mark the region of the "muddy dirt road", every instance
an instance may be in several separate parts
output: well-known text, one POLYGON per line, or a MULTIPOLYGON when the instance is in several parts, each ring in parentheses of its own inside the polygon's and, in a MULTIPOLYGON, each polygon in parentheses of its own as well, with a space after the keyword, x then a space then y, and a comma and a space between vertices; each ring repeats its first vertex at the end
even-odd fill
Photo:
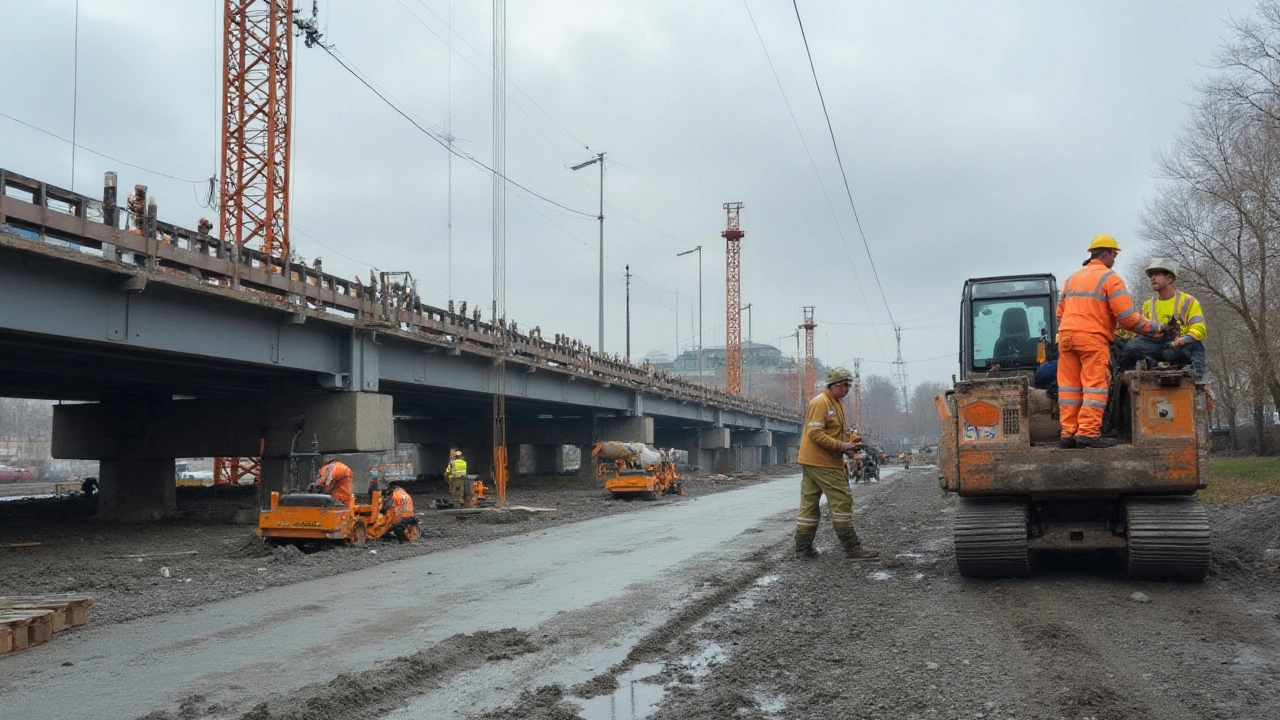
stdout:
POLYGON ((1213 508, 1216 555, 1208 582, 1196 585, 1128 582, 1116 557, 1049 558, 1029 580, 965 581, 955 572, 949 540, 954 501, 939 494, 931 469, 912 470, 855 490, 857 523, 865 539, 885 551, 882 563, 854 563, 839 557, 826 521, 818 539, 824 555, 809 562, 789 557, 797 479, 792 477, 653 508, 550 527, 268 590, 179 612, 93 627, 0 662, 0 715, 30 718, 211 718, 336 720, 340 718, 472 718, 480 720, 691 720, 695 718, 1047 718, 1117 720, 1280 717, 1280 498, 1213 508))
MULTIPOLYGON (((465 668, 478 674, 463 678, 471 693, 449 695, 446 707, 435 701, 428 717, 455 716, 515 698, 518 684, 505 695, 476 680, 494 665, 498 676, 509 674, 506 659, 535 654, 535 682, 587 680, 609 664, 607 657, 580 667, 565 666, 565 675, 547 675, 547 668, 586 651, 590 656, 624 635, 667 622, 687 604, 724 596, 722 577, 755 576, 739 569, 776 540, 755 526, 793 503, 793 479, 664 503, 658 507, 557 526, 285 586, 179 611, 90 628, 4 660, 0 704, 25 718, 102 718, 156 716, 252 717, 255 705, 275 697, 256 716, 270 717, 296 710, 298 698, 316 695, 324 709, 295 717, 367 717, 368 690, 346 687, 342 674, 366 671, 385 677, 400 677, 394 695, 405 702, 465 668), (319 681, 325 688, 298 689, 319 681), (422 651, 416 659, 394 660, 422 651)), ((381 701, 386 710, 397 705, 389 695, 381 701)))

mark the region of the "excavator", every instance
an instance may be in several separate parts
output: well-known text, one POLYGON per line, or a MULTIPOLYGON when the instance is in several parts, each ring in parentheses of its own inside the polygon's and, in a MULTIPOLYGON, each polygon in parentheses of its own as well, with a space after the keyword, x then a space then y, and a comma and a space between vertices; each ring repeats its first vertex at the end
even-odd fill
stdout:
POLYGON ((597 458, 596 476, 603 480, 605 488, 616 497, 627 498, 639 497, 645 500, 656 500, 664 494, 684 495, 684 481, 676 472, 676 464, 671 452, 659 450, 642 443, 608 441, 594 443, 591 454, 597 458))
POLYGON ((941 422, 938 462, 940 487, 960 497, 954 520, 953 542, 958 570, 966 577, 1026 577, 1040 551, 1117 550, 1125 555, 1130 578, 1203 581, 1211 558, 1207 513, 1195 493, 1208 485, 1208 394, 1189 368, 1139 366, 1123 371, 1114 359, 1103 433, 1121 441, 1112 448, 1061 449, 1056 384, 1049 384, 1041 365, 1055 358, 1057 283, 1052 274, 973 278, 964 283, 960 324, 960 379, 934 402, 941 422))

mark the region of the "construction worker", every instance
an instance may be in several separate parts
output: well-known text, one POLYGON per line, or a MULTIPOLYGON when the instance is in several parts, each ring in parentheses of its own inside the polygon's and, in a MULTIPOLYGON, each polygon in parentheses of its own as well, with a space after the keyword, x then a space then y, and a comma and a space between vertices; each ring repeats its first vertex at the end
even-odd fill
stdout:
POLYGON ((1175 320, 1179 331, 1177 337, 1170 339, 1166 337, 1154 338, 1136 336, 1121 330, 1117 334, 1131 337, 1126 346, 1125 360, 1129 364, 1145 358, 1152 367, 1159 362, 1169 362, 1180 366, 1191 365, 1198 379, 1205 373, 1205 349, 1203 343, 1208 333, 1201 305, 1195 297, 1175 289, 1178 267, 1171 259, 1158 258, 1149 265, 1146 272, 1156 296, 1145 301, 1142 307, 1142 314, 1159 321, 1169 335, 1175 320))
POLYGON ((390 499, 394 514, 392 519, 397 522, 414 517, 414 512, 412 498, 404 488, 397 483, 392 486, 390 494, 390 499))
POLYGON ((1110 375, 1110 348, 1117 324, 1136 333, 1156 335, 1160 332, 1160 324, 1140 314, 1134 305, 1120 276, 1111 270, 1120 249, 1114 238, 1102 233, 1095 237, 1088 248, 1090 259, 1064 283, 1056 314, 1059 332, 1057 377, 1059 392, 1060 445, 1065 448, 1084 447, 1106 448, 1116 445, 1116 439, 1100 437, 1107 400, 1110 375))
POLYGON ((459 507, 464 507, 466 490, 465 486, 467 473, 467 465, 460 450, 452 450, 451 458, 445 469, 445 476, 449 486, 450 492, 459 507))
POLYGON ((801 499, 795 536, 795 550, 797 558, 810 558, 818 555, 814 545, 820 517, 819 503, 822 495, 826 494, 831 512, 833 527, 848 557, 855 559, 872 559, 878 557, 879 552, 862 548, 853 523, 852 501, 843 456, 856 450, 860 445, 860 438, 850 432, 846 422, 842 400, 848 393, 853 377, 846 368, 836 367, 828 371, 826 389, 808 403, 797 461, 802 467, 801 499))
POLYGON ((338 502, 350 506, 354 506, 354 495, 352 491, 352 485, 353 477, 352 472, 346 464, 336 459, 330 459, 323 465, 318 473, 315 484, 322 492, 330 494, 338 502))

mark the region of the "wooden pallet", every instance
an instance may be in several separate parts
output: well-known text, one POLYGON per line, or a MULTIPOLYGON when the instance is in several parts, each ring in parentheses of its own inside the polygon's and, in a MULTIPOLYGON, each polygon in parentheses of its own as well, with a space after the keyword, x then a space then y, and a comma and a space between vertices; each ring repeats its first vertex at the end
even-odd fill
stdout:
POLYGON ((66 594, 24 596, 0 596, 0 655, 47 642, 53 634, 74 627, 86 624, 88 608, 95 602, 90 597, 66 594))

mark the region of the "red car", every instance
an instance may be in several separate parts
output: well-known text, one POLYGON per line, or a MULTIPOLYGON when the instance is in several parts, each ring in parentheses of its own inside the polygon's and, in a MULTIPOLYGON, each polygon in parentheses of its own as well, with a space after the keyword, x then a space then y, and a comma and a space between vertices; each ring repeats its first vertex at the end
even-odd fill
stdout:
POLYGON ((3 465, 0 465, 0 483, 13 483, 34 481, 36 478, 36 473, 33 469, 3 465))

